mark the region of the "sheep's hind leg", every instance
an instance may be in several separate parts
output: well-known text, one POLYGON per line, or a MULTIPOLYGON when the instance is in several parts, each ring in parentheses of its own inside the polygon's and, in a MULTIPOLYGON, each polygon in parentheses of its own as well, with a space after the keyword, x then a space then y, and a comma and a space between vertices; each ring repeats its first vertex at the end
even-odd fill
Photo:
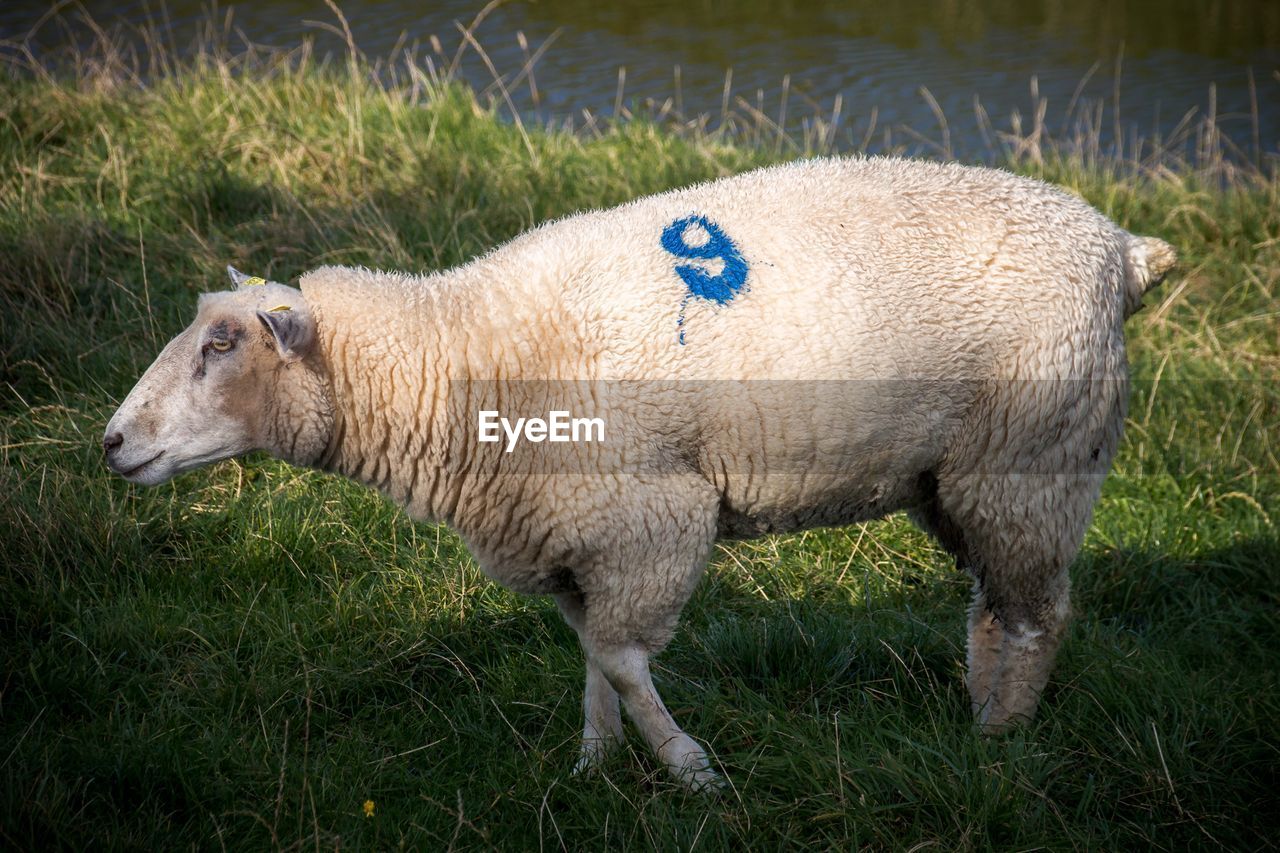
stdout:
POLYGON ((1104 478, 1117 445, 1123 420, 1125 391, 1122 351, 1074 355, 1086 360, 1056 367, 1065 375, 1095 375, 1119 379, 1064 381, 1015 381, 991 387, 993 411, 999 415, 1002 441, 973 444, 967 457, 951 458, 937 480, 937 504, 959 531, 979 587, 970 614, 971 693, 983 732, 996 733, 1033 718, 1070 618, 1068 568, 1079 551, 1104 478), (1089 367, 1089 358, 1102 359, 1089 367))
POLYGON ((1021 529, 1000 531, 998 521, 990 532, 978 525, 966 531, 966 539, 973 552, 978 580, 969 620, 970 691, 977 720, 985 733, 996 733, 1033 718, 1066 628, 1069 614, 1069 586, 1068 567, 1083 536, 1083 523, 1015 524, 1005 515, 1004 524, 1021 529))
POLYGON ((970 695, 973 714, 980 719, 990 705, 999 672, 1004 639, 1004 630, 989 608, 979 584, 975 582, 973 597, 969 612, 967 647, 967 685, 970 695))
POLYGON ((1053 576, 1055 591, 1034 599, 1011 603, 1000 608, 996 613, 1003 625, 1003 641, 998 669, 994 675, 990 699, 979 714, 978 720, 985 733, 999 733, 1014 725, 1033 718, 1066 629, 1069 610, 1069 596, 1066 572, 1064 567, 1053 576))
POLYGON ((584 605, 580 593, 566 593, 554 596, 557 604, 566 621, 578 634, 583 647, 586 664, 586 675, 583 702, 584 724, 580 754, 574 768, 574 774, 588 771, 597 766, 610 751, 620 744, 623 736, 618 694, 588 652, 584 636, 586 621, 584 605))
POLYGON ((985 733, 996 733, 1033 718, 1065 631, 1069 613, 1069 567, 1083 538, 1093 492, 1091 480, 1050 474, 1023 478, 1001 476, 977 477, 957 488, 944 483, 939 495, 941 504, 961 505, 962 512, 950 507, 942 519, 955 518, 955 523, 932 527, 976 579, 968 623, 968 684, 974 715, 985 733), (967 496, 966 508, 955 495, 967 496))

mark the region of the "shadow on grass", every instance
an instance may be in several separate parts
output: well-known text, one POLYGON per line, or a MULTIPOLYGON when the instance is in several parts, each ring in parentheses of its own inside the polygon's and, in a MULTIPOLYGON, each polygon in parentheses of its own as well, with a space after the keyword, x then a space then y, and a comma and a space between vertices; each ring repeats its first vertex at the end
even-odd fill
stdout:
MULTIPOLYGON (((230 552, 220 566, 193 564, 191 539, 147 525, 134 545, 171 571, 112 582, 108 564, 47 591, 57 624, 8 637, 4 735, 15 745, 4 768, 6 834, 12 841, 48 832, 72 844, 103 837, 194 839, 225 831, 246 844, 308 836, 364 837, 353 800, 368 795, 402 811, 398 832, 424 840, 414 825, 447 835, 457 824, 455 802, 484 803, 500 790, 512 801, 472 818, 491 842, 529 843, 524 802, 553 803, 579 839, 598 839, 601 802, 625 815, 632 799, 669 801, 667 821, 683 821, 674 790, 634 734, 600 780, 568 780, 580 729, 582 663, 576 640, 550 603, 479 584, 455 602, 413 588, 414 571, 430 586, 456 565, 419 565, 410 552, 387 563, 336 540, 235 550, 245 532, 213 517, 195 525, 196 536, 224 535, 230 552), (335 553, 362 564, 334 577, 335 553)), ((1104 799, 1124 789, 1152 824, 1179 820, 1179 808, 1219 824, 1229 837, 1249 838, 1246 806, 1274 768, 1266 748, 1267 709, 1277 710, 1275 682, 1256 675, 1274 662, 1275 541, 1251 539, 1182 559, 1149 552, 1089 550, 1075 568, 1078 616, 1038 724, 1008 740, 984 741, 971 726, 963 682, 964 578, 926 572, 918 584, 862 596, 852 586, 779 600, 754 599, 715 581, 697 597, 671 649, 656 662, 658 685, 680 723, 711 746, 735 785, 736 809, 776 814, 787 828, 773 838, 836 839, 859 821, 883 842, 963 807, 1010 842, 1043 837, 1017 828, 1026 808, 1019 786, 1040 785, 1053 808, 1119 812, 1104 799), (1164 792, 1164 773, 1177 782, 1177 805, 1164 792)), ((401 520, 389 533, 405 549, 412 526, 401 520)), ((803 551, 764 571, 796 572, 803 551)))

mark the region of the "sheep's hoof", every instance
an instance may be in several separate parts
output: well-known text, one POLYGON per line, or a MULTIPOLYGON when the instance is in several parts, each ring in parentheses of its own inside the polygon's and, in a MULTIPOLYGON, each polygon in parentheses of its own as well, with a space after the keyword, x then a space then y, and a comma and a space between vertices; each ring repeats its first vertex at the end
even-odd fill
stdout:
POLYGON ((614 739, 591 738, 583 741, 578 756, 572 771, 573 776, 585 776, 591 774, 600 767, 611 750, 618 742, 614 739))
POLYGON ((713 795, 721 793, 727 787, 724 779, 715 771, 708 767, 697 769, 684 767, 677 769, 672 767, 672 771, 686 788, 693 793, 713 795))
POLYGON ((977 716, 977 724, 982 735, 988 737, 1002 736, 1030 723, 1032 719, 1031 715, 1011 713, 992 699, 982 708, 977 716))
POLYGON ((705 752, 693 739, 683 734, 669 742, 661 752, 669 771, 690 791, 702 793, 713 793, 724 789, 725 783, 721 776, 713 770, 705 752))
POLYGON ((596 753, 589 753, 584 750, 579 755, 572 770, 572 775, 577 776, 587 776, 593 773, 599 766, 601 762, 601 756, 596 753))

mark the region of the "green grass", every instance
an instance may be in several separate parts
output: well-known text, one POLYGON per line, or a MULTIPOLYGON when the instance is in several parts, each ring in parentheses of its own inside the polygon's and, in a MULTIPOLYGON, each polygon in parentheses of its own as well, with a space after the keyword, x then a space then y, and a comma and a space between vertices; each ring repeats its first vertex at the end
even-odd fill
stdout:
POLYGON ((750 145, 751 136, 634 120, 577 131, 517 127, 467 91, 410 62, 379 84, 306 58, 208 54, 140 82, 106 45, 54 78, 16 67, 0 75, 0 845, 121 848, 683 847, 1169 848, 1272 845, 1279 827, 1280 605, 1280 182, 1272 169, 1236 169, 1213 152, 1192 163, 1113 161, 1076 149, 1013 145, 1010 166, 1067 185, 1133 231, 1161 236, 1179 247, 1183 266, 1128 327, 1136 377, 1126 439, 1074 573, 1076 618, 1037 723, 1005 739, 981 739, 972 728, 962 681, 965 578, 904 518, 721 547, 656 675, 677 719, 712 748, 732 787, 723 798, 688 795, 673 785, 636 738, 596 778, 574 778, 582 668, 577 642, 548 601, 515 595, 485 581, 449 530, 410 523, 396 508, 357 486, 258 457, 222 464, 149 491, 107 475, 97 443, 109 414, 164 342, 193 316, 196 293, 223 287, 224 264, 287 280, 322 262, 421 270, 452 266, 544 220, 806 152, 801 143, 750 145))

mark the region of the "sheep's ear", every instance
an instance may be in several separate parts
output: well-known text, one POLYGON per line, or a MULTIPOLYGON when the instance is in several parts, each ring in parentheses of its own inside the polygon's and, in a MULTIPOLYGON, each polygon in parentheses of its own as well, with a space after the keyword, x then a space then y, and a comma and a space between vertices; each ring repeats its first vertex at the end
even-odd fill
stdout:
POLYGON ((234 286, 240 288, 262 285, 269 283, 264 279, 257 276, 251 276, 241 272, 228 264, 226 270, 234 286))
POLYGON ((309 311, 300 307, 281 306, 272 310, 257 310, 257 316, 267 330, 272 334, 281 357, 287 361, 295 361, 305 356, 310 349, 315 336, 314 321, 309 311))

